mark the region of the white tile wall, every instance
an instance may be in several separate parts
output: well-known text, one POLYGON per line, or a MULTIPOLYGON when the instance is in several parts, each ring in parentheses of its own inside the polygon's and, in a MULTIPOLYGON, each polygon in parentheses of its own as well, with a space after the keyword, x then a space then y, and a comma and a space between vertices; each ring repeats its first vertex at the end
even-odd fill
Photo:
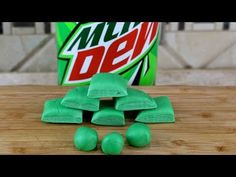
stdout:
MULTIPOLYGON (((159 52, 159 68, 169 69, 170 68, 200 68, 236 68, 236 43, 236 22, 230 22, 227 29, 224 22, 204 23, 184 22, 184 29, 180 31, 180 22, 171 22, 169 23, 162 23, 164 24, 163 28, 161 45, 159 52)), ((45 34, 46 22, 35 22, 34 27, 14 27, 12 22, 2 22, 2 28, 3 34, 0 34, 0 72, 4 72, 11 71, 12 67, 26 58, 29 63, 26 62, 19 71, 28 71, 32 72, 35 71, 39 72, 44 71, 56 71, 56 54, 55 41, 50 40, 41 45, 40 42, 46 38, 51 37, 55 37, 55 22, 50 23, 50 34, 45 34), (43 50, 35 50, 36 47, 41 47, 43 50), (35 56, 40 56, 38 60, 35 56), (41 51, 41 53, 36 53, 41 51)))

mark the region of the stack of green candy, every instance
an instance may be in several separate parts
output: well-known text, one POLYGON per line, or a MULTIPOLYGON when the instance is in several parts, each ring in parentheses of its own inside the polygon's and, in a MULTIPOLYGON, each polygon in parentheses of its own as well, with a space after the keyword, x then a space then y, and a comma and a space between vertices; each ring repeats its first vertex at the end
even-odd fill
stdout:
POLYGON ((125 126, 125 120, 124 111, 139 111, 135 121, 143 123, 168 123, 175 122, 174 111, 171 102, 167 96, 162 96, 154 98, 151 97, 146 93, 140 90, 128 87, 128 81, 118 74, 106 73, 100 73, 93 76, 89 86, 85 86, 77 87, 69 91, 63 98, 59 98, 46 101, 42 117, 42 122, 57 123, 76 123, 81 124, 83 121, 83 111, 91 111, 94 113, 90 122, 97 125, 114 126, 125 126), (108 98, 112 98, 112 100, 105 100, 108 98))
MULTIPOLYGON (((77 87, 67 92, 67 94, 62 98, 58 98, 46 101, 44 105, 44 109, 41 120, 44 122, 53 123, 74 123, 81 124, 83 121, 83 111, 90 111, 94 113, 90 122, 97 125, 112 126, 125 126, 125 117, 124 111, 139 111, 135 120, 137 122, 129 127, 126 133, 126 138, 129 145, 137 147, 143 147, 149 144, 151 140, 151 132, 149 127, 145 123, 168 123, 175 122, 174 111, 171 102, 167 96, 162 96, 154 98, 151 97, 146 93, 140 90, 128 87, 128 81, 119 75, 110 73, 100 73, 93 76, 89 86, 85 86, 77 87)), ((74 141, 75 147, 80 150, 87 151, 93 150, 97 147, 98 139, 98 133, 93 129, 82 126, 75 132, 74 141)), ((124 140, 121 134, 113 132, 104 137, 101 143, 102 151, 106 154, 116 155, 121 153, 124 145, 124 140)))

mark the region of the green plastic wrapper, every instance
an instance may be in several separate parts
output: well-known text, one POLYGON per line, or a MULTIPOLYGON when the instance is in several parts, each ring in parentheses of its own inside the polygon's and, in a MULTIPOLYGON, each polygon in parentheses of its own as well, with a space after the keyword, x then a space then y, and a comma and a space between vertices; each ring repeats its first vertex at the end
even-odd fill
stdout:
POLYGON ((88 91, 88 97, 93 98, 116 97, 120 97, 125 96, 127 95, 127 91, 128 81, 121 76, 117 74, 107 73, 99 73, 97 74, 96 74, 92 77, 90 85, 88 91))
POLYGON ((102 139, 101 146, 102 150, 104 154, 109 155, 117 155, 121 154, 122 151, 124 146, 124 140, 121 134, 116 132, 113 132, 108 134, 102 139))
POLYGON ((100 103, 99 99, 95 98, 91 98, 87 97, 88 90, 88 86, 83 86, 85 87, 78 87, 71 90, 67 92, 67 93, 63 99, 62 100, 61 104, 64 106, 71 108, 84 110, 89 111, 98 111, 99 109, 99 103, 100 103))
POLYGON ((101 107, 99 111, 94 112, 92 118, 91 122, 94 124, 108 126, 124 126, 125 124, 124 112, 123 111, 119 111, 114 108, 114 106, 111 106, 114 104, 113 101, 109 100, 105 100, 101 101, 101 107))
POLYGON ((140 90, 139 90, 132 88, 128 88, 128 96, 123 97, 115 98, 115 107, 117 110, 124 111, 140 110, 151 109, 157 108, 156 102, 154 101, 152 97, 151 97, 146 93, 140 90))
POLYGON ((155 109, 148 110, 144 110, 139 113, 138 114, 135 120, 136 121, 146 123, 171 123, 175 122, 175 119, 173 107, 170 100, 167 96, 162 96, 154 98, 154 99, 157 105, 157 108, 155 109))
POLYGON ((129 145, 136 147, 143 147, 149 145, 151 141, 151 132, 150 128, 146 125, 142 123, 134 123, 127 129, 126 134, 126 138, 129 145))
POLYGON ((44 105, 44 109, 41 120, 44 122, 55 123, 78 123, 78 124, 82 123, 82 112, 81 110, 68 108, 61 105, 62 98, 57 98, 59 99, 54 99, 46 101, 44 105))
POLYGON ((81 127, 77 129, 75 134, 74 137, 74 143, 75 147, 79 150, 86 151, 90 151, 94 150, 97 146, 98 140, 98 135, 95 129, 89 128, 91 127, 82 126, 81 127))

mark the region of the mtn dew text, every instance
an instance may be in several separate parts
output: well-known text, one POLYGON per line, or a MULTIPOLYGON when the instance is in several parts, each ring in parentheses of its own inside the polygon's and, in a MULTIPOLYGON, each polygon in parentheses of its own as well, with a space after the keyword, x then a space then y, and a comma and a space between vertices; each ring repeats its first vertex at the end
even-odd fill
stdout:
POLYGON ((119 74, 128 80, 130 85, 153 85, 155 81, 157 66, 160 25, 158 22, 88 22, 84 23, 78 22, 56 22, 56 33, 58 56, 58 84, 61 85, 75 86, 80 85, 85 85, 89 84, 91 78, 95 73, 106 72, 115 73, 119 74))

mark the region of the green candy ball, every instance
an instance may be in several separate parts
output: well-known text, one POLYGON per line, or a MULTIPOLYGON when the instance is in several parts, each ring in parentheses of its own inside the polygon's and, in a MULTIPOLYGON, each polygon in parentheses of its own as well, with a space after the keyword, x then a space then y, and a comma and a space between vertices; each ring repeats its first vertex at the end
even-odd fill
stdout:
POLYGON ((117 155, 121 154, 122 151, 124 146, 124 140, 121 134, 114 132, 108 134, 102 139, 101 146, 102 150, 104 154, 111 155, 117 155))
POLYGON ((129 145, 137 147, 143 147, 149 144, 150 144, 151 140, 151 133, 150 129, 146 124, 140 123, 135 123, 129 127, 126 133, 126 138, 129 145))
POLYGON ((94 150, 97 146, 98 140, 98 136, 97 132, 93 129, 85 126, 82 126, 76 130, 76 132, 74 136, 74 144, 77 149, 84 151, 89 151, 94 150))

